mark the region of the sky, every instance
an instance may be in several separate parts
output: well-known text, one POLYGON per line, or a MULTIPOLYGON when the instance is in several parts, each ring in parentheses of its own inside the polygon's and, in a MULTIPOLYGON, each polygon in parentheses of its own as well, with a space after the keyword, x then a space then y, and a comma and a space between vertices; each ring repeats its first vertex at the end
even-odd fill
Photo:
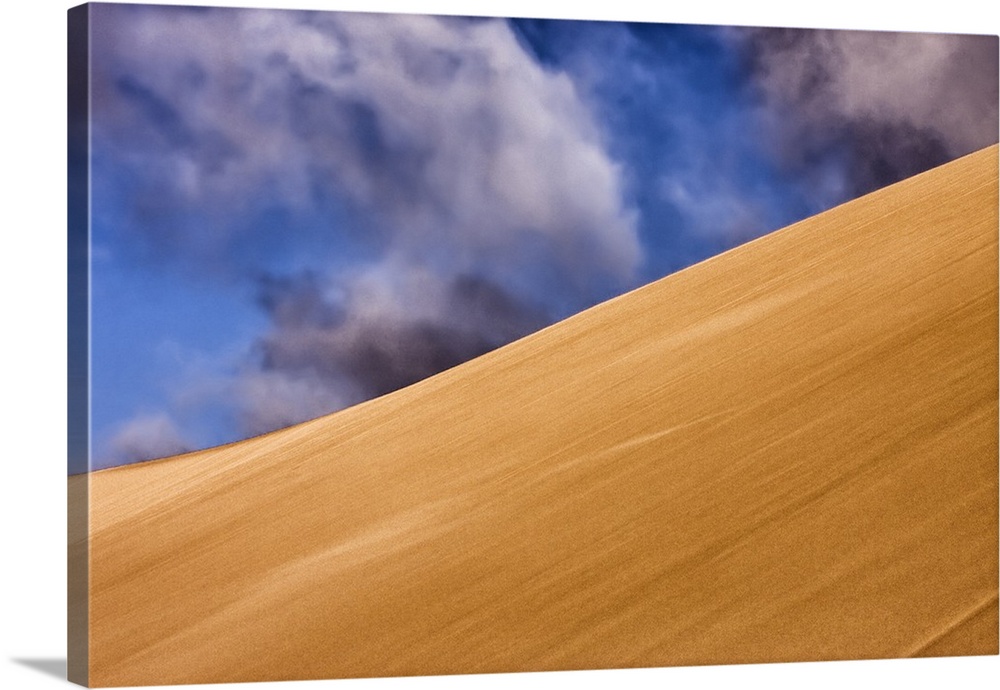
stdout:
MULTIPOLYGON (((257 435, 386 394, 724 250, 997 141, 997 37, 623 23, 112 5, 93 5, 91 17, 90 110, 91 249, 91 462, 94 469, 160 457, 257 435)), ((78 454, 70 462, 71 474, 88 469, 78 454)))

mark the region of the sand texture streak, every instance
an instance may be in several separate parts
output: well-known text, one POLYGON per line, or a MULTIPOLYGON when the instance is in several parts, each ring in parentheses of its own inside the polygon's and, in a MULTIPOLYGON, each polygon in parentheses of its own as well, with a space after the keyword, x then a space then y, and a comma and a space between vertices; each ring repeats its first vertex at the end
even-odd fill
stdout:
POLYGON ((762 238, 599 306, 417 385, 335 414, 248 441, 169 459, 91 474, 90 683, 118 685, 981 654, 998 652, 998 440, 997 147, 992 147, 762 238))

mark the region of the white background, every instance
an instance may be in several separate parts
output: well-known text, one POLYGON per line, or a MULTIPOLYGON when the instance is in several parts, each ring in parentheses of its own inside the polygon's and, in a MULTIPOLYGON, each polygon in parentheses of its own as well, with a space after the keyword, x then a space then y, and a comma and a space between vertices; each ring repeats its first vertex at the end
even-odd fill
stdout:
MULTIPOLYGON (((4 139, 0 155, 0 282, 0 373, 0 423, 5 450, 2 456, 2 585, 0 595, 0 688, 23 689, 60 687, 66 682, 53 675, 65 657, 65 408, 66 260, 65 237, 65 52, 66 10, 74 3, 44 0, 15 0, 6 4, 0 23, 2 59, 0 63, 0 130, 4 139)), ((790 6, 769 0, 746 3, 707 0, 650 10, 637 0, 574 4, 566 9, 549 0, 515 1, 373 0, 367 3, 332 0, 214 1, 209 4, 288 8, 304 8, 661 21, 692 23, 998 33, 997 11, 981 0, 934 2, 932 8, 884 9, 890 4, 905 8, 908 3, 834 0, 790 6)), ((951 659, 824 663, 401 679, 212 686, 220 688, 331 688, 371 690, 457 689, 579 687, 652 687, 885 688, 994 687, 1000 676, 1000 656, 951 659)))

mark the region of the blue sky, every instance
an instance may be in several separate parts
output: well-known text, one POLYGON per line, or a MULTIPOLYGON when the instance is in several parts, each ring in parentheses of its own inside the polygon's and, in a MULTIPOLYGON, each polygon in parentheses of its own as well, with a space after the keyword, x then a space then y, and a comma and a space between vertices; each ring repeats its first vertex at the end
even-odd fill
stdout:
POLYGON ((233 441, 327 413, 418 380, 621 293, 826 208, 997 141, 997 38, 845 31, 801 31, 620 23, 473 19, 256 10, 95 5, 92 16, 92 466, 105 467, 233 441))

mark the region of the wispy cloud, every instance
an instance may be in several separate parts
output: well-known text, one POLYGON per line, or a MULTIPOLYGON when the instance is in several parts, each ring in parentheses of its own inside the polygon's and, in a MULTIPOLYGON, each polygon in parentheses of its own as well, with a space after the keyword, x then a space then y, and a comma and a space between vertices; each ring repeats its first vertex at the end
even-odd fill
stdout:
POLYGON ((168 414, 160 412, 140 415, 119 426, 115 431, 108 444, 111 456, 97 463, 96 467, 142 461, 182 453, 192 449, 191 445, 184 439, 181 432, 168 414))

